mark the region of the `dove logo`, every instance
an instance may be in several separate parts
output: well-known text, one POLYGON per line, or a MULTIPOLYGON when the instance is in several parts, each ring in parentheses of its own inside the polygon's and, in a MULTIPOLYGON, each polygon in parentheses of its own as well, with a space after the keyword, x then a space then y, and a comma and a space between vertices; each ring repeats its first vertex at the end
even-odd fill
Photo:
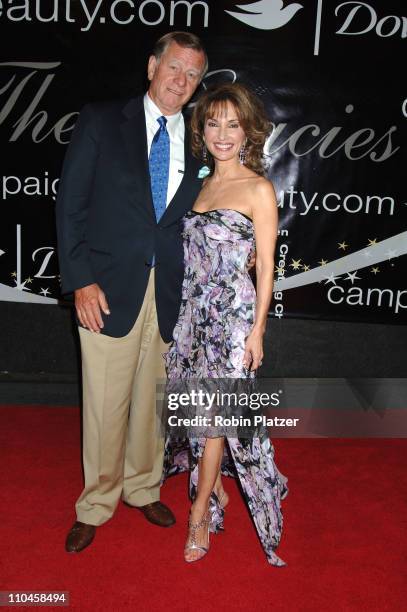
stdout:
POLYGON ((379 18, 374 8, 368 4, 363 2, 348 1, 343 3, 336 7, 335 15, 339 17, 339 10, 343 14, 342 9, 348 10, 346 18, 341 26, 336 32, 336 34, 357 36, 362 35, 374 30, 379 37, 386 38, 397 34, 403 39, 407 38, 407 17, 394 15, 389 15, 379 18), (352 23, 355 19, 357 26, 352 23))
POLYGON ((236 6, 244 12, 224 11, 228 14, 251 27, 262 30, 270 30, 282 27, 288 23, 303 6, 298 3, 292 3, 285 6, 282 0, 262 0, 249 4, 236 6))

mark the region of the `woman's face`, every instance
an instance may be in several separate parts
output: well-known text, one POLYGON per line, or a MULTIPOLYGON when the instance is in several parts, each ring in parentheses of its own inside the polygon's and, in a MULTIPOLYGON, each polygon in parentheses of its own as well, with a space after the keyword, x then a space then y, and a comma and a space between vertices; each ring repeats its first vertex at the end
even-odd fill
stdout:
POLYGON ((232 103, 228 100, 225 106, 219 106, 214 117, 208 117, 205 123, 203 136, 207 149, 216 160, 221 161, 227 161, 235 157, 237 158, 240 150, 246 139, 245 133, 239 122, 237 113, 232 103))

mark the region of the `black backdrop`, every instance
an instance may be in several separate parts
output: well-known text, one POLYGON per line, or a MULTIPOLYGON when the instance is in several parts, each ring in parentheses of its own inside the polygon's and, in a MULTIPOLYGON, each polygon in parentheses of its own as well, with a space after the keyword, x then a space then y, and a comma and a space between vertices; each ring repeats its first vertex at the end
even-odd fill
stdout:
POLYGON ((21 311, 15 302, 25 302, 24 312, 33 327, 43 325, 46 310, 60 298, 54 222, 55 195, 63 158, 78 111, 85 102, 135 94, 146 89, 145 66, 153 41, 171 29, 191 30, 202 37, 208 50, 211 67, 202 87, 223 80, 240 80, 252 87, 263 100, 275 127, 265 149, 265 161, 279 198, 280 236, 277 248, 275 296, 270 315, 276 317, 398 324, 406 323, 407 293, 403 271, 407 249, 407 201, 403 182, 407 95, 405 89, 403 63, 407 24, 402 1, 341 2, 332 0, 304 0, 300 3, 274 0, 240 4, 226 0, 214 2, 68 0, 4 1, 0 3, 0 122, 2 209, 0 235, 0 301, 7 302, 7 321, 18 329, 21 311))

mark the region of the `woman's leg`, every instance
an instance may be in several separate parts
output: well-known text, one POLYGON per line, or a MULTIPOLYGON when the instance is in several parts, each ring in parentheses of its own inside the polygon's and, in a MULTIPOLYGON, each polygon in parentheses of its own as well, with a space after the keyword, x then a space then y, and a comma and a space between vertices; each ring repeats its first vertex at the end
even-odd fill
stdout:
POLYGON ((217 497, 219 501, 221 508, 225 508, 229 501, 229 496, 227 492, 225 490, 223 486, 223 485, 220 468, 215 482, 215 484, 213 490, 217 497))
MULTIPOLYGON (((222 459, 224 447, 224 438, 208 438, 205 442, 205 448, 202 456, 198 461, 198 479, 196 496, 191 507, 190 520, 192 524, 196 524, 202 521, 208 510, 210 497, 218 477, 222 459)), ((208 548, 208 537, 206 525, 204 525, 195 531, 195 540, 197 545, 208 548)), ((195 560, 202 556, 202 552, 196 549, 186 550, 185 556, 186 560, 191 561, 195 560)))

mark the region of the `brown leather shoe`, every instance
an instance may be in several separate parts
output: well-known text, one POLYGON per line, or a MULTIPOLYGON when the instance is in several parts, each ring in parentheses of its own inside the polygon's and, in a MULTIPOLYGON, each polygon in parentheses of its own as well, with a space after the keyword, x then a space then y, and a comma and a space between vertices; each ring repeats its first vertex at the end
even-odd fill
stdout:
POLYGON ((165 505, 159 501, 158 501, 142 506, 136 508, 141 511, 149 522, 162 527, 168 527, 173 525, 176 521, 175 517, 171 510, 165 505))
POLYGON ((70 530, 67 536, 65 544, 65 550, 68 552, 80 552, 90 544, 93 540, 95 536, 96 530, 95 526, 76 521, 70 530))

